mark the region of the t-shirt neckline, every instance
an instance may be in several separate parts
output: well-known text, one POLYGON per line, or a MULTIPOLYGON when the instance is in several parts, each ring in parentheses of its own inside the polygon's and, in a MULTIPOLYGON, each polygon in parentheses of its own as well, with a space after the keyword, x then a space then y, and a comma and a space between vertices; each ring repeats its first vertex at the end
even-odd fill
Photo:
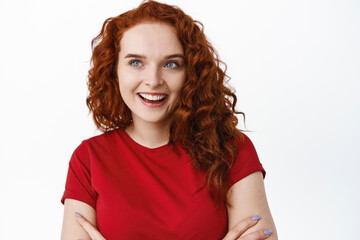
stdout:
POLYGON ((125 130, 121 129, 117 129, 117 132, 123 136, 130 144, 138 148, 140 148, 148 152, 155 152, 168 149, 170 148, 169 144, 167 143, 158 147, 152 148, 147 147, 142 145, 131 138, 125 130))

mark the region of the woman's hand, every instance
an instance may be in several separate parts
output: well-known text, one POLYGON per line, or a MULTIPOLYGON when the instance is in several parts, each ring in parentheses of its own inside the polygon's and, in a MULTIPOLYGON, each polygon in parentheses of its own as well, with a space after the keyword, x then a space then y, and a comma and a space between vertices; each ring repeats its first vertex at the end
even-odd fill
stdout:
MULTIPOLYGON (((272 232, 269 230, 260 230, 247 234, 243 236, 241 235, 245 232, 250 228, 257 224, 261 218, 260 216, 253 216, 255 217, 250 217, 243 220, 237 223, 226 235, 223 240, 260 240, 268 238, 272 232)), ((79 223, 89 235, 92 240, 106 240, 96 228, 84 217, 79 213, 75 213, 76 218, 79 223)))
POLYGON ((247 230, 255 225, 260 221, 261 217, 259 216, 253 216, 255 217, 250 217, 243 220, 239 222, 232 228, 231 228, 227 234, 223 239, 224 240, 260 240, 268 238, 271 235, 272 231, 270 230, 260 230, 253 232, 247 234, 243 236, 243 235, 247 230))
POLYGON ((76 212, 75 215, 78 222, 84 229, 89 235, 92 240, 106 240, 101 234, 96 227, 95 227, 84 217, 79 213, 76 212))

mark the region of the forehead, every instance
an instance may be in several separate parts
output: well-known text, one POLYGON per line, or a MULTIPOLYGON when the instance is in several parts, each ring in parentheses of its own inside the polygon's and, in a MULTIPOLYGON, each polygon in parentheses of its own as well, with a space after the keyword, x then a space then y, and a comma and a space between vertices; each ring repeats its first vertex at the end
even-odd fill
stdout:
POLYGON ((172 26, 166 23, 152 22, 144 23, 138 24, 125 31, 122 38, 120 42, 120 55, 131 53, 141 54, 148 55, 167 55, 177 53, 183 53, 183 48, 177 36, 176 29, 172 26))

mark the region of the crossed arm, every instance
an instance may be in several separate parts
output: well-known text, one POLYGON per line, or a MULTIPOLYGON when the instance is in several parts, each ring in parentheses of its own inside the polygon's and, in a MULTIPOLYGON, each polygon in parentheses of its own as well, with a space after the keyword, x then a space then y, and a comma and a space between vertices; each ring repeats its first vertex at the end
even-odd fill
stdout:
POLYGON ((233 206, 227 206, 228 216, 228 228, 229 232, 224 239, 228 240, 239 239, 232 237, 240 233, 241 239, 265 239, 277 240, 278 238, 276 228, 268 204, 266 196, 262 172, 256 172, 251 174, 234 184, 230 189, 228 193, 228 197, 229 203, 233 206), (260 216, 261 218, 258 222, 251 221, 251 217, 255 216, 260 216), (268 236, 263 232, 269 230, 273 232, 268 236), (251 226, 245 232, 243 226, 251 226), (227 238, 229 234, 231 236, 227 238))
MULTIPOLYGON (((256 172, 246 177, 233 185, 228 192, 228 198, 231 206, 227 206, 228 216, 228 233, 223 240, 232 240, 236 239, 247 240, 254 240, 267 239, 276 240, 278 239, 276 230, 267 201, 264 186, 262 172, 256 172), (261 220, 252 220, 253 216, 260 216, 261 220), (272 233, 267 235, 263 232, 270 229, 272 233)), ((71 199, 66 199, 64 206, 64 214, 61 240, 76 239, 83 239, 102 240, 104 239, 98 231, 96 227, 96 212, 91 206, 79 201, 71 199), (83 217, 75 217, 75 212, 81 213, 83 217)))
POLYGON ((64 206, 63 226, 62 227, 61 240, 71 240, 78 239, 87 240, 91 240, 91 239, 88 233, 79 223, 76 217, 75 212, 81 213, 85 219, 86 218, 88 223, 92 225, 97 230, 96 217, 96 213, 94 208, 87 204, 83 202, 77 200, 69 199, 65 199, 64 206))

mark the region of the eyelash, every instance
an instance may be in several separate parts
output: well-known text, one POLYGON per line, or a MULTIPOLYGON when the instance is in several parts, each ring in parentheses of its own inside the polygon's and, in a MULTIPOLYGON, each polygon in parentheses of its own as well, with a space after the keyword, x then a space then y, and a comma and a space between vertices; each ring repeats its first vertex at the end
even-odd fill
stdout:
MULTIPOLYGON (((134 59, 129 61, 129 65, 133 66, 134 67, 139 67, 143 64, 141 60, 138 59, 134 59), (141 65, 136 66, 133 64, 136 62, 137 62, 141 65)), ((180 64, 178 62, 174 61, 170 61, 164 64, 164 68, 165 67, 169 64, 174 64, 176 65, 172 68, 169 69, 175 69, 180 67, 180 64)))
POLYGON ((175 69, 181 66, 180 65, 178 62, 174 61, 170 61, 168 62, 163 66, 165 66, 169 64, 175 64, 175 67, 169 69, 175 69))
POLYGON ((143 63, 141 61, 137 59, 132 59, 134 60, 129 61, 129 65, 133 66, 134 67, 140 67, 138 66, 134 66, 133 63, 138 62, 141 64, 143 63))

